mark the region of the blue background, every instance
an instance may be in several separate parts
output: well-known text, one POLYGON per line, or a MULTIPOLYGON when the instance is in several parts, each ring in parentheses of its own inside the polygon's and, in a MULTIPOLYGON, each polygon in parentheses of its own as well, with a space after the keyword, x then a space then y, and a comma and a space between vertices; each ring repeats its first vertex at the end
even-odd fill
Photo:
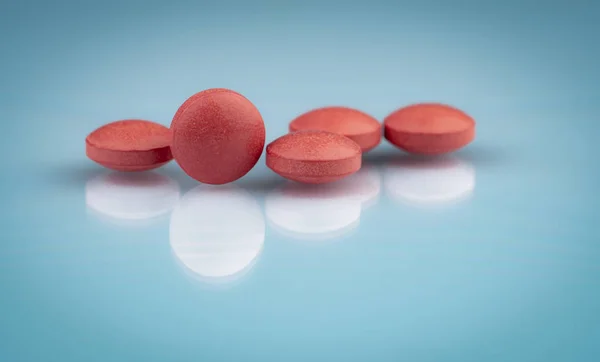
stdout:
POLYGON ((592 1, 372 1, 365 2, 145 1, 7 1, 0 2, 0 104, 3 164, 0 193, 0 361, 534 361, 594 361, 600 352, 600 263, 598 142, 600 137, 599 5, 592 1), (289 120, 312 108, 328 105, 354 106, 380 119, 395 109, 413 102, 438 101, 458 106, 477 119, 477 139, 441 165, 411 160, 385 142, 364 159, 365 172, 342 186, 294 190, 264 166, 264 157, 246 177, 225 188, 199 187, 172 162, 152 175, 131 179, 108 173, 84 157, 84 136, 102 124, 123 118, 145 118, 168 125, 178 106, 192 93, 211 87, 233 88, 254 102, 265 119, 268 143, 286 132, 289 120), (122 218, 151 216, 147 220, 126 221, 122 218))

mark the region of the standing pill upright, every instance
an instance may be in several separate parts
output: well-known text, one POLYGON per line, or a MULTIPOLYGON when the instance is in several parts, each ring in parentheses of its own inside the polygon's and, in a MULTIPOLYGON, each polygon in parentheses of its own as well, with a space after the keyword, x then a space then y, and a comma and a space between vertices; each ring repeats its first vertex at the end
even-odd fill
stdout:
POLYGON ((187 174, 198 181, 208 184, 224 184, 235 181, 249 172, 257 162, 263 151, 265 140, 265 129, 263 120, 258 110, 250 101, 240 94, 231 90, 218 88, 203 91, 194 95, 184 102, 175 115, 171 124, 173 138, 171 147, 175 160, 187 174))

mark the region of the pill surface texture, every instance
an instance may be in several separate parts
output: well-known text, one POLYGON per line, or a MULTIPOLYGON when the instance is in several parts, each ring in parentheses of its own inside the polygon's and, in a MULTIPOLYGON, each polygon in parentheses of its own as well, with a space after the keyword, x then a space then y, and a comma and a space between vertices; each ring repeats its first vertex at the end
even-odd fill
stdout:
POLYGON ((312 110, 301 115, 292 121, 289 126, 289 130, 292 132, 304 130, 322 130, 343 135, 355 141, 361 148, 363 152, 367 152, 377 146, 381 140, 381 124, 373 117, 361 111, 352 108, 335 106, 336 107, 325 107, 312 110))
POLYGON ((386 139, 394 145, 410 153, 429 155, 435 155, 447 153, 460 149, 470 143, 475 138, 475 120, 462 111, 447 105, 435 103, 422 103, 408 106, 393 112, 384 119, 384 134, 386 139))
POLYGON ((299 131, 282 136, 271 143, 267 147, 266 165, 278 174, 288 179, 300 182, 317 184, 331 182, 341 179, 358 171, 361 166, 361 148, 357 143, 342 135, 324 131, 299 131))
POLYGON ((265 138, 265 129, 263 119, 257 108, 247 99, 239 93, 226 89, 219 88, 202 91, 194 95, 184 102, 175 115, 171 124, 171 129, 173 136, 171 150, 176 161, 189 176, 203 183, 217 185, 232 182, 240 178, 250 171, 257 162, 261 155, 264 148, 265 138))
POLYGON ((153 169, 161 166, 173 159, 170 148, 171 135, 169 128, 155 122, 132 119, 118 121, 107 124, 97 129, 88 135, 86 139, 86 154, 90 159, 107 168, 120 171, 143 171, 153 169))

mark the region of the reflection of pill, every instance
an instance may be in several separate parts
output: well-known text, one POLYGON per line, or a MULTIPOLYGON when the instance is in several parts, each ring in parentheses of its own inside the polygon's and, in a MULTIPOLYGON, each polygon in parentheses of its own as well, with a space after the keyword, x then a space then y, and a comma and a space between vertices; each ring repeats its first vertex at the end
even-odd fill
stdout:
POLYGON ((247 191, 231 186, 213 186, 201 185, 185 193, 171 215, 170 230, 170 245, 175 255, 188 270, 201 280, 207 282, 229 282, 240 277, 252 267, 262 250, 265 238, 265 221, 259 204, 247 191))
MULTIPOLYGON (((336 184, 307 185, 291 182, 270 192, 265 199, 265 209, 266 215, 272 225, 280 232, 299 239, 325 239, 336 238, 343 234, 354 229, 358 225, 361 212, 361 202, 353 197, 356 195, 348 194, 343 186, 336 184)), ((357 174, 338 182, 341 184, 357 174)))
POLYGON ((304 130, 321 130, 341 134, 353 140, 361 147, 363 152, 369 151, 379 144, 381 140, 381 124, 373 117, 361 111, 345 107, 325 107, 309 111, 301 115, 292 121, 289 126, 289 130, 292 132, 304 130))
POLYGON ((433 103, 422 103, 408 106, 400 109, 387 116, 384 121, 384 130, 385 138, 397 147, 410 153, 435 155, 455 151, 465 146, 473 140, 475 135, 475 121, 468 115, 462 111, 448 105, 433 103))
POLYGON ((450 156, 422 159, 413 158, 407 159, 400 159, 386 166, 384 179, 386 191, 393 199, 411 204, 430 205, 443 204, 460 200, 469 196, 475 188, 475 168, 469 163, 450 156))
POLYGON ((348 138, 341 135, 324 131, 314 131, 310 130, 291 133, 278 138, 267 146, 266 165, 275 172, 286 178, 300 182, 309 183, 325 183, 335 181, 350 175, 359 170, 361 166, 361 148, 357 143, 348 138))
POLYGON ((227 89, 209 89, 194 95, 184 102, 175 115, 171 124, 171 129, 173 133, 172 150, 176 161, 189 176, 201 182, 209 184, 225 184, 236 180, 248 173, 260 158, 264 147, 265 137, 265 129, 263 120, 257 108, 247 99, 238 93, 227 89))
POLYGON ((170 132, 167 127, 153 122, 142 120, 123 120, 107 124, 97 129, 88 135, 86 139, 86 153, 89 158, 105 167, 120 171, 142 171, 156 168, 170 161, 172 157, 170 146, 170 132))
POLYGON ((115 219, 126 220, 143 220, 150 219, 168 212, 173 208, 179 199, 179 186, 177 182, 166 176, 151 171, 142 173, 131 173, 113 172, 97 176, 89 180, 86 184, 86 204, 90 209, 115 219))

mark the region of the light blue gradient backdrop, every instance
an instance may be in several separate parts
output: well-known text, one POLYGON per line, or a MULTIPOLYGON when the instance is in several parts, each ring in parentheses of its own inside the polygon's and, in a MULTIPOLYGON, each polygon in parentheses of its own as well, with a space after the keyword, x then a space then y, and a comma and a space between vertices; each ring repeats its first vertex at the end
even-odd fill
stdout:
MULTIPOLYGON (((592 1, 525 1, 262 2, 202 1, 5 1, 0 3, 0 104, 3 164, 0 194, 0 361, 412 361, 595 361, 600 353, 600 262, 598 141, 600 137, 599 5, 592 1), (440 101, 463 108, 478 121, 476 142, 454 156, 463 166, 417 170, 395 165, 403 154, 384 143, 364 161, 372 177, 347 189, 324 189, 318 198, 284 195, 278 187, 286 187, 264 164, 264 159, 233 189, 193 188, 197 185, 173 163, 158 171, 185 195, 175 212, 135 225, 112 221, 86 208, 86 183, 105 172, 84 157, 84 137, 105 122, 126 118, 146 118, 168 125, 176 109, 189 95, 212 86, 238 90, 256 104, 265 119, 268 143, 286 132, 290 119, 312 108, 331 104, 357 107, 380 119, 400 106, 419 101, 440 101), (224 259, 243 264, 259 252, 242 277, 224 284, 193 275, 180 256, 217 256, 211 267, 219 269, 224 259), (429 197, 434 190, 455 193, 472 188, 470 197, 443 207, 424 207, 400 201, 414 189, 429 197), (309 232, 308 226, 328 229, 329 240, 304 240, 289 230, 309 232), (179 232, 188 233, 198 249, 179 250, 169 242, 179 232), (358 204, 361 192, 369 195, 370 206, 358 204), (336 229, 352 223, 349 233, 336 229)), ((133 201, 116 195, 101 182, 95 186, 117 200, 117 207, 136 207, 151 190, 133 201)), ((169 204, 169 189, 161 186, 150 202, 169 204)))

